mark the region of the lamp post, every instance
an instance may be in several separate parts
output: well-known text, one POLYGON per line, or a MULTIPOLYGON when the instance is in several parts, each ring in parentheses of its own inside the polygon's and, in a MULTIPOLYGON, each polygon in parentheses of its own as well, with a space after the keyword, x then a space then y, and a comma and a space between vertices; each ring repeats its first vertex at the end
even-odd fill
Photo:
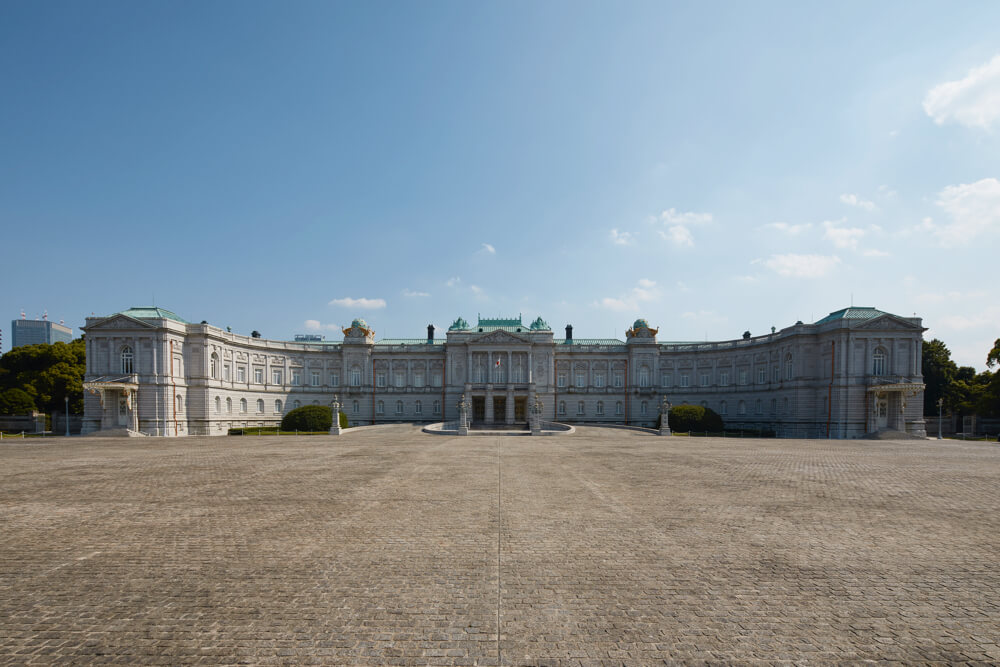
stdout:
POLYGON ((937 404, 939 409, 938 432, 938 440, 942 439, 942 418, 943 398, 938 398, 937 404))
POLYGON ((68 394, 65 398, 65 434, 67 437, 70 436, 69 413, 69 401, 68 394))

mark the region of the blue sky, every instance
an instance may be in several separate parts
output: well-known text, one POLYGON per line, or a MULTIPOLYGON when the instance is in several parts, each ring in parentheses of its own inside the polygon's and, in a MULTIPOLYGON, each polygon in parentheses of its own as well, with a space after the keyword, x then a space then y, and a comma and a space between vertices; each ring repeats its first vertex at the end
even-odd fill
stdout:
POLYGON ((640 315, 660 328, 660 340, 726 340, 816 319, 852 303, 924 318, 928 336, 944 339, 959 363, 981 367, 1000 330, 1000 296, 994 276, 1000 212, 1000 3, 498 3, 8 2, 0 5, 0 217, 3 245, 0 323, 9 350, 9 321, 24 311, 81 326, 85 317, 154 302, 187 318, 281 339, 312 330, 339 338, 339 326, 363 316, 382 337, 421 337, 428 322, 445 329, 457 316, 539 314, 557 330, 572 322, 577 337, 618 337, 640 315))

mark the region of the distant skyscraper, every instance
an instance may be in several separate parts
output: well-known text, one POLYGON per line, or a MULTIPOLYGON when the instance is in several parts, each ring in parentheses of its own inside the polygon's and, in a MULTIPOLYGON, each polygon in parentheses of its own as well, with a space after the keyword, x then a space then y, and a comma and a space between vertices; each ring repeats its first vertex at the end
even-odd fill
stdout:
POLYGON ((20 346, 43 343, 68 342, 73 341, 73 330, 66 326, 43 319, 39 320, 26 320, 22 311, 22 319, 12 321, 12 349, 20 346))

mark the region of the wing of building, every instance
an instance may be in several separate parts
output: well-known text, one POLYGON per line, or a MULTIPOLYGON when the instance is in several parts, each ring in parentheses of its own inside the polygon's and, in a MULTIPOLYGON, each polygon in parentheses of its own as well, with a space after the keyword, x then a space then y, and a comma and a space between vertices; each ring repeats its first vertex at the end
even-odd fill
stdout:
POLYGON ((925 436, 922 414, 921 319, 901 317, 872 308, 845 307, 809 325, 801 322, 769 334, 719 342, 663 342, 645 319, 635 320, 623 340, 575 338, 569 325, 564 338, 556 338, 545 320, 480 319, 473 325, 458 317, 441 339, 429 325, 426 339, 376 339, 375 330, 362 319, 354 320, 341 341, 304 340, 280 341, 235 334, 208 324, 193 324, 162 308, 144 307, 86 320, 87 370, 84 433, 139 432, 157 436, 225 435, 230 427, 276 426, 287 411, 306 404, 330 405, 337 397, 351 425, 456 420, 462 395, 471 405, 472 423, 523 423, 536 394, 543 407, 543 420, 654 426, 664 395, 674 404, 704 405, 722 415, 727 427, 772 430, 779 436, 848 438, 890 429, 925 436))

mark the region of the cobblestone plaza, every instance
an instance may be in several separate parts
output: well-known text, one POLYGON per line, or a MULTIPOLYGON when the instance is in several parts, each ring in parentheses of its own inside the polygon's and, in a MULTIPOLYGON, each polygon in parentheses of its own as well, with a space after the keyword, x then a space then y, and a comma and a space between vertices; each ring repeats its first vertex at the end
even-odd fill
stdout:
POLYGON ((629 431, 582 427, 568 437, 430 436, 408 426, 385 426, 334 437, 195 437, 166 440, 97 438, 5 441, 0 446, 0 664, 138 663, 151 664, 647 665, 675 661, 1000 661, 1000 450, 996 443, 715 439, 653 436, 629 431))

